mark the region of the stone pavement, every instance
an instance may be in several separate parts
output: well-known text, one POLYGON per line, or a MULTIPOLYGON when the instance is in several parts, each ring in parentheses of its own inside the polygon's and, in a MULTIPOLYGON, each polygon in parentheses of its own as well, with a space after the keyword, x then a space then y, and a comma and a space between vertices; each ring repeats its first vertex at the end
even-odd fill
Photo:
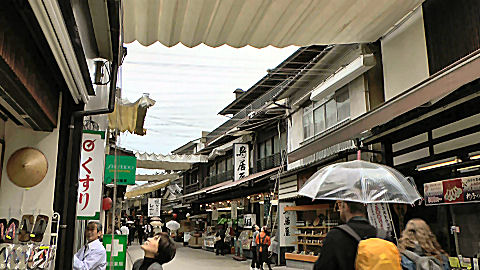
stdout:
MULTIPOLYGON (((207 251, 200 249, 193 249, 177 243, 177 252, 175 258, 169 263, 163 265, 163 270, 182 270, 193 269, 197 270, 232 269, 234 270, 239 269, 246 270, 250 269, 251 260, 240 262, 232 259, 232 255, 216 256, 214 252, 207 251)), ((126 270, 130 270, 134 262, 138 259, 143 257, 143 252, 138 244, 135 244, 127 248, 127 265, 126 270)), ((279 267, 274 267, 275 270, 284 270, 291 269, 293 268, 279 267)), ((268 269, 268 267, 264 266, 268 269)))

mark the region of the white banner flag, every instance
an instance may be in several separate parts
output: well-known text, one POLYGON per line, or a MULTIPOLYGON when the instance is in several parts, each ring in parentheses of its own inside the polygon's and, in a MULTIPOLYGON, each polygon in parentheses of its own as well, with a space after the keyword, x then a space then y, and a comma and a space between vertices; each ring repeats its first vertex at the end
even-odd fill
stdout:
POLYGON ((236 201, 232 201, 231 204, 231 218, 232 220, 237 219, 237 203, 236 201))
POLYGON ((159 217, 161 214, 161 198, 148 198, 148 217, 155 217, 153 216, 159 217))
POLYGON ((389 216, 388 209, 387 210, 388 205, 384 203, 374 203, 370 204, 367 204, 368 217, 371 225, 377 228, 377 229, 381 229, 388 232, 392 232, 392 228, 391 223, 389 216))
POLYGON ((249 175, 249 145, 247 144, 234 144, 234 181, 236 181, 246 177, 249 175))
POLYGON ((104 172, 105 144, 105 133, 102 131, 96 131, 84 130, 83 135, 81 149, 81 155, 78 184, 77 213, 77 219, 99 220, 100 216, 102 196, 102 188, 104 172))

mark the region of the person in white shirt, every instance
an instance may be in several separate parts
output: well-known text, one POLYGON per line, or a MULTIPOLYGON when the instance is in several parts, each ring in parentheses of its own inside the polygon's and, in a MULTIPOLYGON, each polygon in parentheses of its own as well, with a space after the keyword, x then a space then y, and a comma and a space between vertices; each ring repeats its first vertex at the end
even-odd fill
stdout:
POLYGON ((129 230, 125 223, 121 226, 120 230, 122 235, 129 235, 129 230))
POLYGON ((75 254, 74 259, 73 270, 105 270, 107 265, 106 256, 106 251, 103 245, 99 239, 102 234, 102 226, 99 222, 95 221, 90 221, 87 225, 85 233, 87 244, 79 249, 77 253, 75 254))

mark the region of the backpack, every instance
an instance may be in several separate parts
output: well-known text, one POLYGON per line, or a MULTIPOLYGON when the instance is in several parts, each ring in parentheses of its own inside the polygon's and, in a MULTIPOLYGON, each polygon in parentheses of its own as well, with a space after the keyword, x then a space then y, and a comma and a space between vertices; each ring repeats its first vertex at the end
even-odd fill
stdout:
POLYGON ((441 265, 437 259, 431 256, 421 256, 413 252, 408 250, 405 250, 401 253, 405 256, 410 260, 414 262, 417 270, 441 270, 443 269, 441 265))
POLYGON ((381 270, 385 269, 394 270, 401 270, 401 259, 400 254, 396 246, 392 243, 381 238, 386 238, 386 232, 378 230, 377 237, 363 240, 350 226, 345 224, 337 227, 351 236, 358 242, 358 246, 355 264, 355 270, 381 270))
POLYGON ((258 249, 259 253, 261 253, 265 250, 269 251, 268 250, 268 246, 265 242, 265 241, 267 237, 266 233, 263 238, 258 235, 259 239, 258 249))

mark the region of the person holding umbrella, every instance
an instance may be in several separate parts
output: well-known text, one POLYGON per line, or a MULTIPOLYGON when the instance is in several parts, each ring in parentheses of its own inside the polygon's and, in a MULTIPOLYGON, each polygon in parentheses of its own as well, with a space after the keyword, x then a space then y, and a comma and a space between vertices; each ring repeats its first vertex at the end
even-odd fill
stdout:
POLYGON ((337 163, 323 167, 309 178, 299 191, 299 195, 305 196, 313 199, 330 200, 336 200, 341 220, 347 223, 329 231, 323 242, 323 247, 314 269, 359 269, 359 266, 371 266, 363 269, 401 269, 400 262, 400 255, 397 248, 391 243, 380 238, 386 238, 380 236, 381 232, 370 225, 366 217, 366 205, 374 203, 396 203, 411 204, 422 198, 415 187, 408 179, 395 169, 381 164, 372 163, 360 160, 337 163))

